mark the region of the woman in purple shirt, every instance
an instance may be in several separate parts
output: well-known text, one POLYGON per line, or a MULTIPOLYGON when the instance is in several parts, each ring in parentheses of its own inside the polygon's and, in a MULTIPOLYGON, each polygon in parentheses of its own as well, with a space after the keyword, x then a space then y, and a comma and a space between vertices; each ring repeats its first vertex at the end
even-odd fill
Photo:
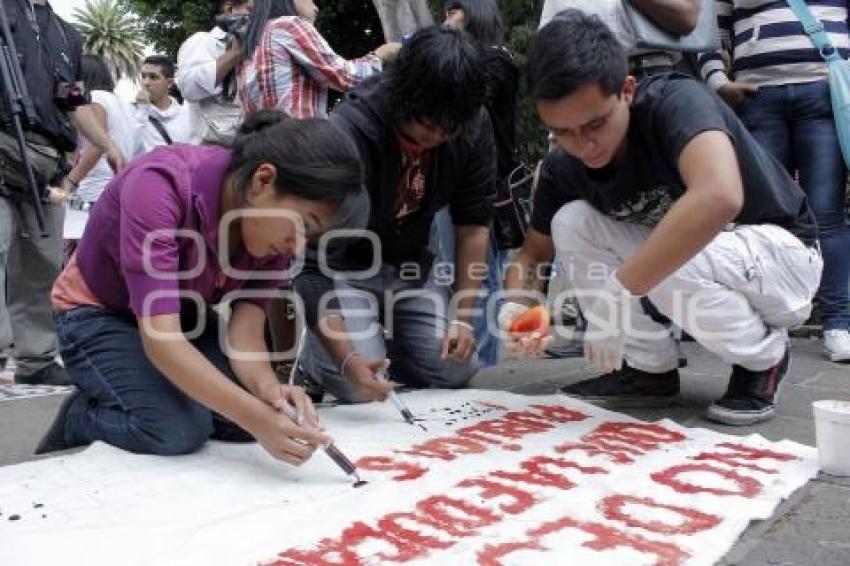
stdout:
POLYGON ((181 454, 197 451, 208 438, 255 437, 271 455, 294 465, 304 463, 323 440, 314 408, 301 389, 281 385, 269 362, 265 340, 265 303, 286 276, 292 258, 303 251, 304 240, 322 234, 361 193, 363 173, 355 147, 334 125, 322 120, 289 121, 279 112, 260 112, 243 125, 233 147, 172 145, 155 151, 131 163, 110 184, 93 209, 78 249, 52 289, 60 351, 77 391, 67 398, 38 449, 39 453, 102 441, 136 453, 181 454), (210 306, 220 304, 230 315, 222 326, 210 306), (291 421, 281 410, 288 402, 299 417, 291 421))

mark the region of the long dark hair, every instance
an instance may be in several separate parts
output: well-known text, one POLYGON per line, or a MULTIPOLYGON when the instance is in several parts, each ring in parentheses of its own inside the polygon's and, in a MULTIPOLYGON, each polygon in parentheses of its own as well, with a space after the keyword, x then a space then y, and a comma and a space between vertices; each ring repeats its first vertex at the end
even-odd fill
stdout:
POLYGON ((252 57, 268 22, 283 16, 293 16, 297 15, 295 7, 294 0, 255 0, 253 6, 249 23, 245 34, 239 59, 240 63, 252 57))
POLYGON ((364 182, 362 165, 356 147, 349 137, 329 121, 319 119, 291 120, 282 112, 275 110, 261 110, 251 115, 241 126, 232 147, 233 158, 228 172, 234 180, 240 205, 245 204, 252 177, 259 166, 265 163, 273 164, 277 170, 276 193, 281 196, 288 195, 300 197, 308 200, 330 202, 343 207, 362 192, 364 182))
POLYGON ((459 9, 464 12, 465 22, 464 31, 468 32, 480 45, 488 47, 504 45, 504 27, 502 17, 496 0, 450 0, 445 3, 445 11, 459 9))
POLYGON ((81 68, 80 75, 87 91, 98 90, 112 92, 115 88, 115 83, 103 58, 94 54, 83 54, 81 61, 81 68))

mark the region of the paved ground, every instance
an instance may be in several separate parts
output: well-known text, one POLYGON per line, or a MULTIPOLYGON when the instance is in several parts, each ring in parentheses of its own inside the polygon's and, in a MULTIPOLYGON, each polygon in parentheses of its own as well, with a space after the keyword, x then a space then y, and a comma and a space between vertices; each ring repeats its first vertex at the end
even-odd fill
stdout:
MULTIPOLYGON (((794 339, 792 369, 783 388, 779 414, 773 421, 753 427, 733 428, 707 422, 700 416, 705 408, 724 391, 729 368, 694 344, 684 345, 690 363, 683 371, 683 394, 680 406, 665 410, 632 410, 627 413, 644 420, 670 418, 686 426, 712 428, 726 433, 743 435, 757 433, 774 440, 786 438, 813 446, 815 439, 811 402, 820 399, 850 400, 850 366, 828 363, 821 354, 819 341, 804 339, 794 339)), ((850 560, 850 478, 837 478, 821 475, 779 508, 773 518, 751 526, 724 560, 722 564, 756 566, 814 565, 823 566, 849 566, 850 560)), ((0 400, 0 466, 34 459, 31 451, 49 423, 63 395, 54 394, 40 397, 0 400)), ((574 382, 593 375, 579 359, 562 360, 510 361, 500 367, 481 372, 473 382, 473 387, 504 390, 524 394, 551 394, 561 384, 574 382)))

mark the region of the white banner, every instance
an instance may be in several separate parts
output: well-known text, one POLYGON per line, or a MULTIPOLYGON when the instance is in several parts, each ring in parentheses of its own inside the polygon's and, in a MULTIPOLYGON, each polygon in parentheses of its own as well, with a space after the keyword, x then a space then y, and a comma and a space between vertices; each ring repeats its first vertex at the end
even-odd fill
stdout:
POLYGON ((298 470, 274 461, 257 444, 233 445, 211 442, 198 454, 180 457, 136 456, 99 443, 76 455, 0 468, 0 564, 181 565, 275 564, 289 566, 409 564, 504 566, 553 564, 680 565, 712 564, 726 553, 751 520, 769 518, 777 504, 817 474, 816 450, 790 441, 771 443, 758 436, 736 437, 705 430, 683 428, 670 421, 649 424, 559 396, 527 397, 499 391, 420 391, 403 397, 428 431, 405 424, 391 404, 335 407, 321 411, 323 422, 339 448, 357 462, 366 486, 355 488, 322 452, 298 470))

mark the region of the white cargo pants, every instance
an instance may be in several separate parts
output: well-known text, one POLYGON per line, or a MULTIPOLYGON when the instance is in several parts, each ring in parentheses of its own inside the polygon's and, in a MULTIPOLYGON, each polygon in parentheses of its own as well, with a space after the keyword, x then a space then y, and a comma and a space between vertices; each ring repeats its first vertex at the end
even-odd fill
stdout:
MULTIPOLYGON (((803 323, 810 315, 812 299, 819 285, 823 263, 817 248, 807 246, 785 229, 775 225, 743 225, 721 233, 697 255, 649 292, 648 297, 659 311, 687 332, 700 344, 730 364, 737 364, 753 371, 761 371, 776 365, 784 354, 787 340, 787 328, 803 323)), ((587 309, 609 274, 637 252, 649 236, 652 228, 616 220, 600 213, 585 201, 574 201, 561 208, 552 220, 552 238, 567 278, 583 309, 587 309)), ((664 372, 677 368, 678 350, 669 330, 646 316, 638 301, 633 301, 631 316, 626 328, 625 359, 630 366, 649 372, 664 372)))

